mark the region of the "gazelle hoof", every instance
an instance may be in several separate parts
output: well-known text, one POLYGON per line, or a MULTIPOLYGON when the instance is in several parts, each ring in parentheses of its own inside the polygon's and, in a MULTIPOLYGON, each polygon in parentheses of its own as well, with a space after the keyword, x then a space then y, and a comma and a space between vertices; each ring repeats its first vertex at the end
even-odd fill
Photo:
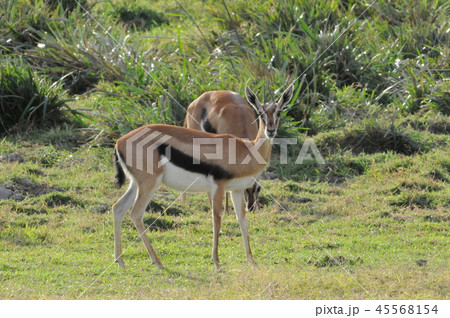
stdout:
POLYGON ((214 266, 215 264, 216 271, 221 271, 222 269, 222 268, 221 264, 215 261, 214 262, 214 266))
POLYGON ((220 265, 217 266, 216 264, 216 269, 214 270, 218 273, 224 273, 226 272, 224 268, 220 265))
POLYGON ((162 263, 158 262, 159 263, 153 262, 152 263, 156 265, 158 269, 164 269, 164 267, 162 263))
POLYGON ((252 267, 256 269, 260 269, 260 268, 256 262, 252 259, 250 260, 248 260, 248 262, 252 267))

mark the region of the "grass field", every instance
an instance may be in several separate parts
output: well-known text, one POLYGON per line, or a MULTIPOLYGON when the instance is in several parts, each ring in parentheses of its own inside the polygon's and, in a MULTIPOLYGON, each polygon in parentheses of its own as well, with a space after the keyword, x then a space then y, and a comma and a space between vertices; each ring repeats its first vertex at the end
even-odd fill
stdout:
POLYGON ((5 1, 0 8, 0 67, 0 299, 448 299, 450 282, 449 263, 450 156, 449 5, 447 1, 304 1, 300 0, 258 1, 251 7, 244 1, 80 1, 84 8, 61 7, 72 1, 5 1), (232 212, 224 216, 218 251, 224 271, 216 271, 211 259, 212 222, 206 194, 188 194, 186 202, 178 200, 179 192, 162 187, 150 205, 145 217, 149 237, 166 269, 158 270, 151 262, 129 217, 123 222, 124 270, 113 263, 113 222, 110 207, 126 190, 114 188, 113 145, 118 136, 146 123, 181 124, 188 104, 206 90, 231 89, 243 94, 245 85, 255 88, 262 100, 265 89, 283 88, 295 80, 295 100, 284 117, 280 136, 298 139, 298 145, 288 146, 288 164, 283 164, 279 146, 275 146, 267 176, 262 181, 261 207, 257 212, 248 214, 251 245, 259 270, 247 265, 239 226, 232 212), (293 165, 307 137, 312 139, 323 157, 325 165, 312 160, 293 165))

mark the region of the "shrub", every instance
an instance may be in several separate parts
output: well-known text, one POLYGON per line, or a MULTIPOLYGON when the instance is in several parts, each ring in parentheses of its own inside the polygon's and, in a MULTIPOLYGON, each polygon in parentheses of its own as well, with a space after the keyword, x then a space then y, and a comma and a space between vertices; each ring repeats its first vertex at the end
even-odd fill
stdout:
POLYGON ((406 155, 411 155, 420 151, 424 148, 409 135, 392 127, 387 127, 377 122, 371 121, 366 121, 362 124, 347 128, 343 131, 336 131, 324 134, 317 139, 318 149, 326 150, 330 153, 335 153, 338 151, 349 150, 356 155, 363 153, 371 154, 374 153, 391 151, 406 155))
POLYGON ((159 98, 153 94, 142 88, 125 83, 121 83, 114 86, 103 86, 105 91, 99 98, 95 98, 94 109, 92 113, 93 119, 92 125, 99 130, 106 132, 110 137, 117 138, 119 135, 127 133, 132 130, 143 125, 154 123, 162 123, 173 124, 172 107, 169 101, 162 96, 159 98))
MULTIPOLYGON (((311 117, 315 108, 328 100, 333 87, 342 88, 350 85, 362 89, 367 96, 382 92, 390 84, 380 70, 380 63, 384 68, 384 60, 365 50, 366 39, 360 31, 363 25, 362 21, 357 20, 357 11, 362 11, 364 6, 357 3, 334 1, 309 1, 290 0, 286 1, 269 1, 259 5, 258 9, 250 8, 240 1, 230 4, 230 10, 234 13, 236 21, 240 23, 240 41, 233 41, 233 33, 228 34, 229 42, 241 48, 252 60, 261 61, 261 68, 291 79, 297 79, 302 90, 296 99, 307 107, 290 109, 289 115, 301 123, 303 127, 312 128, 311 117)), ((235 28, 236 23, 232 24, 226 16, 221 18, 227 28, 235 28)))
POLYGON ((45 2, 50 9, 54 10, 58 8, 58 7, 64 11, 66 12, 70 12, 76 9, 80 6, 83 8, 87 9, 88 7, 88 1, 86 0, 76 0, 78 1, 70 0, 45 0, 45 2))
POLYGON ((130 39, 128 34, 122 29, 107 32, 99 27, 96 22, 87 21, 79 12, 73 12, 62 22, 58 20, 51 23, 49 32, 41 33, 40 45, 27 53, 26 57, 28 62, 35 68, 49 75, 55 80, 61 79, 66 89, 72 94, 81 94, 95 87, 100 80, 111 81, 127 81, 133 84, 144 85, 149 81, 148 71, 152 69, 159 51, 157 48, 148 50, 144 52, 140 45, 140 41, 130 39), (79 25, 83 25, 82 29, 79 25))
POLYGON ((376 2, 370 11, 377 25, 384 25, 385 29, 382 35, 383 40, 394 40, 399 43, 400 51, 404 58, 413 58, 425 53, 431 56, 439 56, 439 47, 446 46, 450 37, 447 30, 449 26, 448 15, 448 11, 450 8, 448 1, 436 0, 438 1, 418 0, 413 1, 401 0, 389 3, 376 2))
POLYGON ((409 115, 404 117, 399 120, 399 126, 404 128, 409 127, 419 131, 428 131, 434 134, 450 134, 450 117, 438 112, 434 110, 420 111, 418 113, 409 115))
POLYGON ((125 4, 121 6, 114 7, 111 14, 114 18, 123 23, 127 26, 140 30, 149 30, 155 27, 159 26, 163 24, 168 24, 168 20, 163 13, 155 11, 151 9, 139 6, 130 8, 129 4, 125 4))
POLYGON ((52 13, 42 0, 28 1, 20 0, 18 1, 0 1, 0 53, 4 52, 9 53, 16 51, 20 52, 34 47, 39 40, 38 31, 48 31, 48 21, 54 17, 52 13))
POLYGON ((0 70, 0 133, 4 133, 15 126, 25 124, 44 124, 60 122, 63 118, 63 108, 67 108, 66 103, 67 100, 63 99, 64 93, 62 86, 58 83, 53 83, 33 70, 29 66, 25 66, 22 62, 17 63, 9 62, 3 64, 0 70))

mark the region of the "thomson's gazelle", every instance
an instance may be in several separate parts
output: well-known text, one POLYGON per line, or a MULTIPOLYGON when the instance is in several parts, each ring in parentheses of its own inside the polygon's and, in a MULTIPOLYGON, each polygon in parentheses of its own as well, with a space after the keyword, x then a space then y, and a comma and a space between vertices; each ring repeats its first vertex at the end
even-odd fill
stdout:
MULTIPOLYGON (((235 92, 229 91, 210 91, 204 93, 190 104, 188 108, 183 127, 195 129, 218 134, 230 134, 240 138, 245 138, 251 140, 255 139, 258 131, 258 127, 253 110, 242 96, 235 92)), ((248 188, 244 192, 248 210, 255 211, 260 189, 259 183, 254 182, 252 186, 248 188)), ((226 212, 228 212, 228 192, 225 199, 226 205, 226 212)))
POLYGON ((228 134, 214 134, 182 127, 166 125, 147 125, 132 131, 119 139, 115 146, 115 157, 117 171, 116 180, 119 187, 125 183, 125 175, 130 181, 129 189, 113 206, 115 246, 115 259, 121 267, 125 266, 122 256, 121 239, 121 226, 123 217, 131 206, 131 218, 141 237, 153 262, 159 269, 163 267, 154 250, 145 232, 143 217, 145 209, 161 183, 180 191, 210 192, 212 198, 213 226, 213 247, 212 256, 215 266, 219 269, 218 241, 221 224, 223 196, 226 191, 230 192, 243 237, 247 259, 251 264, 256 265, 250 249, 244 203, 244 191, 254 183, 255 179, 266 167, 270 159, 271 147, 270 139, 275 137, 283 107, 289 103, 293 95, 293 85, 291 84, 282 95, 279 101, 261 105, 256 95, 246 86, 247 101, 255 110, 259 118, 259 127, 256 138, 252 141, 244 140, 228 134))

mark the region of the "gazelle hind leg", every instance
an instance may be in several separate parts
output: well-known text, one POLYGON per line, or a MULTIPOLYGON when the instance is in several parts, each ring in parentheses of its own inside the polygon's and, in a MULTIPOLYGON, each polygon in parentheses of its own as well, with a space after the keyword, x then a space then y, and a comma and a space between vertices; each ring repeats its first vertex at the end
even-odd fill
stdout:
POLYGON ((136 198, 137 192, 137 186, 136 181, 132 180, 127 190, 123 196, 114 204, 112 208, 114 220, 114 239, 115 261, 121 267, 126 267, 122 257, 121 234, 121 227, 123 219, 129 209, 133 204, 136 198))
POLYGON ((234 207, 236 214, 237 219, 239 223, 244 243, 246 255, 248 262, 254 266, 258 266, 257 265, 253 258, 249 243, 248 228, 246 217, 246 211, 244 207, 244 191, 232 191, 231 194, 234 207))
POLYGON ((218 255, 218 249, 219 235, 221 227, 222 213, 222 205, 224 194, 224 189, 223 185, 219 185, 218 187, 211 192, 212 203, 213 225, 213 243, 212 258, 217 270, 220 269, 220 265, 218 255))
POLYGON ((146 180, 147 182, 140 184, 138 191, 138 195, 135 203, 132 209, 131 214, 131 218, 139 234, 143 241, 149 255, 153 263, 161 270, 163 266, 155 252, 153 248, 149 239, 146 234, 146 229, 143 222, 143 217, 145 210, 151 199, 154 195, 162 180, 162 176, 158 177, 153 180, 146 180))

